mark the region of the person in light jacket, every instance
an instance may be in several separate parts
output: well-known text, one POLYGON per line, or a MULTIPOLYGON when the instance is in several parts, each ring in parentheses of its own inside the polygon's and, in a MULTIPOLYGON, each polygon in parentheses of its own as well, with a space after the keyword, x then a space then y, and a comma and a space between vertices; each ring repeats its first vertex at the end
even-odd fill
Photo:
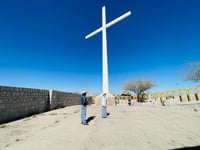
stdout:
POLYGON ((104 93, 102 97, 102 118, 107 118, 107 102, 106 93, 104 93))

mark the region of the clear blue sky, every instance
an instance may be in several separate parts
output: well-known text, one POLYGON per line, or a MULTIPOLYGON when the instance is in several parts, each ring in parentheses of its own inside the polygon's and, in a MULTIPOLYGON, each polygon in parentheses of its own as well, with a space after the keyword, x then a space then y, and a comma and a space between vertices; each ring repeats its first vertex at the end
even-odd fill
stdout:
POLYGON ((194 61, 200 61, 200 0, 133 0, 71 0, 0 0, 0 85, 22 87, 48 89, 52 89, 71 92, 78 92, 85 90, 92 94, 102 93, 102 48, 101 33, 87 40, 84 37, 101 26, 101 9, 105 4, 107 15, 107 23, 130 10, 132 11, 132 15, 126 19, 114 25, 107 30, 109 71, 109 88, 111 93, 118 94, 123 91, 123 85, 129 80, 141 78, 154 80, 158 85, 149 92, 159 91, 163 91, 180 87, 193 87, 198 83, 187 82, 183 81, 183 76, 186 63, 194 61))

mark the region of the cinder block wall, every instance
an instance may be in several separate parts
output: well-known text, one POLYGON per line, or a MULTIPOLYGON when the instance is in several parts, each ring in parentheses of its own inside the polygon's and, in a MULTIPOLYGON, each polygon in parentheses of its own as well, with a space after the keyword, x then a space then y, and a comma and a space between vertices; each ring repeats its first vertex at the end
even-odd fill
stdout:
POLYGON ((49 97, 49 92, 46 90, 33 89, 23 88, 12 87, 0 86, 0 123, 7 122, 21 118, 32 115, 33 114, 40 113, 48 110, 49 105, 48 101, 49 97))
MULTIPOLYGON (((50 100, 50 108, 51 110, 59 108, 62 108, 67 106, 80 105, 80 99, 81 95, 76 93, 69 93, 53 90, 52 89, 52 93, 50 92, 51 97, 50 100)), ((89 105, 94 103, 92 97, 87 97, 88 101, 88 103, 89 105)))
MULTIPOLYGON (((53 91, 38 89, 24 88, 12 87, 0 86, 0 124, 3 123, 15 120, 26 117, 31 115, 40 113, 51 110, 68 106, 76 105, 80 105, 80 96, 82 95, 75 93, 67 93, 59 91, 51 90, 53 91)), ((88 97, 89 103, 90 104, 94 103, 92 97, 88 97)))
POLYGON ((50 108, 51 110, 54 109, 65 107, 67 106, 80 105, 80 94, 72 93, 67 93, 59 91, 57 91, 53 90, 52 93, 52 97, 50 101, 50 108))

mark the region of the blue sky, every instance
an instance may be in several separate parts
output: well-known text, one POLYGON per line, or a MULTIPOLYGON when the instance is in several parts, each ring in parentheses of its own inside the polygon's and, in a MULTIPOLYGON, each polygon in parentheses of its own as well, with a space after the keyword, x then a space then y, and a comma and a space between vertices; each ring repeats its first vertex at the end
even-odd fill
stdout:
POLYGON ((123 85, 128 81, 134 79, 142 78, 155 81, 157 85, 149 92, 162 91, 184 87, 192 87, 198 84, 196 83, 182 81, 187 62, 200 61, 200 0, 169 0, 165 1, 157 0, 118 0, 114 1, 110 0, 75 0, 71 1, 65 0, 0 0, 0 85, 22 87, 45 89, 52 89, 71 92, 79 92, 86 89, 90 94, 97 94, 102 92, 102 48, 101 33, 85 41, 85 36, 101 26, 101 12, 102 6, 106 5, 107 23, 130 10, 133 14, 126 19, 114 25, 107 30, 108 49, 109 85, 110 92, 114 94, 118 94, 123 91, 123 85))

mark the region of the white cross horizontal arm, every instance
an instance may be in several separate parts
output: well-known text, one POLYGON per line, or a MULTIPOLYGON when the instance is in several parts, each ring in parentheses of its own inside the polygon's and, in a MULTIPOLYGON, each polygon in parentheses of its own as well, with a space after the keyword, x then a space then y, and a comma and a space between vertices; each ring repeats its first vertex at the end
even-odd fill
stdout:
MULTIPOLYGON (((108 28, 118 22, 126 18, 131 15, 131 11, 128 12, 121 16, 112 21, 107 24, 106 23, 106 28, 108 28)), ((84 38, 87 39, 98 33, 102 31, 102 27, 99 28, 93 32, 89 34, 84 38)))
POLYGON ((106 28, 108 28, 118 22, 126 18, 131 15, 131 11, 128 12, 123 15, 122 15, 114 20, 110 22, 107 24, 106 23, 106 28))
POLYGON ((99 28, 93 32, 89 34, 84 38, 87 39, 98 33, 102 31, 102 27, 99 28))

